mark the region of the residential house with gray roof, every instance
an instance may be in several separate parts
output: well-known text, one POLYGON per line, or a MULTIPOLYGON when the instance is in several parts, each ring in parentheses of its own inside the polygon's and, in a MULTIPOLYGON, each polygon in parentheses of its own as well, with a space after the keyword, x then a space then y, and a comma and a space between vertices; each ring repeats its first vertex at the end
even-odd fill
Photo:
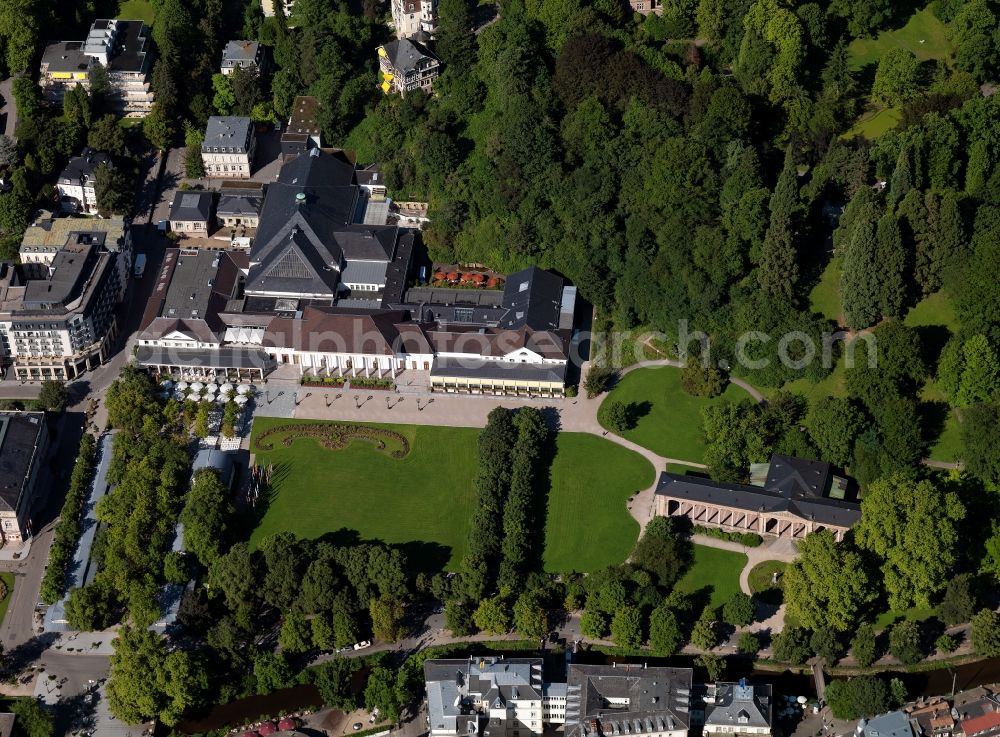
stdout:
POLYGON ((56 184, 60 200, 61 212, 91 215, 97 214, 98 210, 96 191, 96 181, 98 168, 102 166, 112 166, 110 159, 107 155, 89 148, 84 148, 80 155, 71 158, 60 174, 56 184))
POLYGON ((440 62, 435 55, 431 53, 427 47, 415 40, 402 38, 387 43, 377 49, 379 64, 382 77, 381 88, 385 94, 394 93, 402 94, 409 91, 419 89, 430 93, 434 81, 440 74, 440 62))
POLYGON ((169 223, 171 231, 182 236, 207 237, 212 229, 214 193, 207 191, 192 191, 180 190, 175 192, 169 215, 169 223))
POLYGON ((237 228, 257 228, 263 201, 263 187, 260 183, 231 181, 221 183, 219 200, 216 210, 216 218, 224 227, 237 228))
POLYGON ((739 683, 721 682, 708 686, 704 700, 705 708, 703 730, 703 735, 735 735, 739 737, 770 735, 772 718, 772 694, 770 685, 761 683, 751 684, 743 678, 739 683))
POLYGON ((230 40, 224 48, 220 71, 224 75, 229 75, 237 68, 260 70, 262 62, 262 48, 257 41, 247 40, 230 40))
POLYGON ((208 121, 201 150, 206 176, 210 178, 247 179, 251 176, 256 144, 252 122, 249 117, 233 116, 211 116, 208 121))

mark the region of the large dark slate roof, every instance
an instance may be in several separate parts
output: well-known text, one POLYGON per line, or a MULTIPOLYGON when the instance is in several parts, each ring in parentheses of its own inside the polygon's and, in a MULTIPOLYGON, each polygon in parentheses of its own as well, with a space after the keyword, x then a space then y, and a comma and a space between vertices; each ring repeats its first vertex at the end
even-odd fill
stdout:
POLYGON ((378 261, 388 261, 392 259, 394 254, 396 241, 397 226, 385 226, 353 225, 333 234, 345 260, 378 261))
POLYGON ((177 191, 168 217, 172 221, 182 221, 186 222, 197 221, 209 221, 213 199, 213 192, 177 191))
POLYGON ((437 59, 424 45, 406 38, 386 43, 383 48, 387 57, 396 71, 403 73, 414 70, 422 59, 437 59))
POLYGON ((772 459, 772 466, 776 461, 779 465, 778 470, 769 472, 766 487, 722 483, 701 477, 661 473, 656 494, 697 502, 715 504, 747 510, 771 513, 783 512, 822 524, 850 527, 860 519, 860 506, 854 502, 823 497, 826 487, 797 483, 790 478, 791 468, 816 463, 775 455, 772 459), (775 476, 775 487, 770 485, 772 472, 775 476))
POLYGON ((593 735, 592 726, 596 726, 597 734, 612 735, 670 732, 690 726, 690 697, 693 675, 692 670, 687 668, 647 667, 638 665, 580 665, 571 663, 568 671, 565 733, 570 737, 581 737, 593 735), (608 702, 629 704, 621 707, 608 706, 608 702))
POLYGON ((731 727, 739 731, 741 725, 752 727, 770 727, 772 710, 771 705, 771 686, 767 684, 750 684, 743 681, 739 683, 717 683, 714 688, 709 686, 709 691, 714 697, 711 703, 706 698, 705 725, 731 727))
POLYGON ((486 380, 517 381, 562 382, 565 380, 566 364, 542 364, 516 363, 493 360, 471 360, 455 358, 435 358, 430 373, 431 377, 443 377, 468 378, 486 380))
POLYGON ((508 276, 504 287, 502 305, 507 312, 499 321, 500 327, 514 329, 527 326, 535 330, 553 330, 558 328, 562 297, 563 279, 551 272, 533 266, 508 276))
POLYGON ((111 162, 106 154, 85 147, 81 155, 71 158, 67 165, 62 171, 59 178, 59 183, 80 185, 82 181, 95 179, 97 168, 102 164, 111 162))
POLYGON ((44 429, 44 413, 30 412, 5 412, 0 415, 0 509, 11 512, 17 511, 19 500, 24 490, 33 462, 41 462, 41 459, 35 459, 35 453, 44 429))
MULTIPOLYGON (((297 156, 282 167, 276 182, 268 186, 251 255, 251 266, 246 290, 251 293, 279 293, 335 296, 341 265, 344 260, 393 261, 397 247, 397 228, 393 226, 369 226, 353 224, 353 217, 359 187, 354 184, 354 165, 340 155, 312 149, 310 153, 297 156)), ((392 300, 398 300, 402 285, 393 289, 392 300)))

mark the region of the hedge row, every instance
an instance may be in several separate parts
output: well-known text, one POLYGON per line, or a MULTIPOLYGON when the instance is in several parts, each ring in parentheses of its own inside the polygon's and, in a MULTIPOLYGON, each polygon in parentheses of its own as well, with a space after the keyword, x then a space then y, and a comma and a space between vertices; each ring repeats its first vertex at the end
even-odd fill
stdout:
POLYGON ((726 540, 738 543, 748 547, 756 547, 762 544, 763 539, 759 534, 751 532, 744 532, 726 531, 718 528, 706 527, 697 525, 693 528, 695 533, 718 539, 726 540))
POLYGON ((41 586, 40 595, 43 602, 51 605, 60 599, 65 593, 67 581, 67 574, 79 536, 83 511, 94 469, 96 442, 92 435, 85 433, 81 440, 78 456, 73 468, 70 483, 55 531, 48 564, 41 586))

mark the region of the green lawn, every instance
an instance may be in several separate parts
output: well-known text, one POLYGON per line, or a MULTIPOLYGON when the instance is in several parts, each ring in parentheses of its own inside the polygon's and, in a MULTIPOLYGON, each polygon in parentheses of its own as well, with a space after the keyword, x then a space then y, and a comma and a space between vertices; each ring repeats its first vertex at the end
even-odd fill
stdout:
POLYGON ((936 292, 924 298, 910 309, 904 319, 905 324, 911 327, 943 326, 952 334, 957 332, 960 326, 951 303, 943 292, 936 292))
POLYGON ((903 611, 890 610, 880 615, 875 622, 875 627, 879 629, 883 629, 900 620, 909 620, 919 622, 927 620, 935 615, 935 609, 931 607, 912 607, 903 611))
POLYGON ((960 422, 956 414, 956 410, 952 409, 949 413, 940 434, 928 450, 928 457, 933 460, 948 462, 953 462, 963 457, 964 447, 962 443, 960 422))
POLYGON ((114 17, 125 20, 142 20, 148 25, 152 25, 154 21, 155 13, 154 9, 148 0, 120 0, 118 12, 114 17))
MULTIPOLYGON (((948 339, 960 330, 960 325, 950 302, 941 291, 930 295, 919 302, 905 316, 904 323, 918 330, 929 361, 933 364, 948 339)), ((950 462, 962 456, 962 445, 960 435, 960 422, 955 410, 948 407, 946 396, 933 380, 928 380, 919 395, 928 416, 936 418, 932 427, 940 427, 941 431, 928 450, 928 457, 934 460, 950 462)))
POLYGON ((548 502, 549 511, 545 528, 546 542, 544 558, 544 570, 552 572, 582 571, 589 572, 624 561, 630 553, 639 533, 638 523, 627 513, 626 502, 629 496, 650 486, 654 480, 655 472, 652 465, 636 453, 602 438, 584 433, 560 433, 557 437, 557 453, 551 468, 551 487, 548 502))
MULTIPOLYGON (((455 571, 464 553, 475 495, 474 483, 477 467, 477 429, 398 425, 377 425, 403 434, 410 442, 410 453, 400 460, 364 441, 355 440, 342 449, 330 450, 312 438, 299 438, 286 448, 279 439, 272 450, 262 451, 257 441, 262 432, 277 425, 296 424, 295 420, 259 417, 254 422, 251 448, 258 464, 273 463, 275 471, 273 499, 249 541, 255 546, 266 536, 287 529, 306 539, 343 529, 356 531, 360 536, 396 544, 411 543, 413 559, 420 567, 431 569, 442 566, 455 571)), ((626 498, 653 483, 654 470, 641 456, 601 438, 584 434, 562 433, 557 437, 556 454, 551 467, 544 561, 551 570, 591 571, 624 560, 634 544, 639 528, 626 509, 626 498)))
POLYGON ((804 396, 812 403, 823 397, 832 396, 843 397, 847 395, 845 380, 847 371, 846 364, 846 358, 843 354, 839 357, 834 369, 823 379, 815 383, 804 377, 785 384, 781 387, 781 391, 787 391, 804 396))
POLYGON ((830 261, 824 270, 819 281, 811 291, 809 296, 811 310, 820 314, 840 325, 841 302, 839 292, 840 288, 841 268, 842 258, 836 255, 830 261))
POLYGON ((848 48, 850 68, 855 71, 872 64, 877 64, 880 58, 891 48, 900 47, 910 50, 920 61, 951 58, 955 48, 949 39, 947 27, 933 14, 928 7, 915 13, 902 28, 881 32, 875 39, 865 38, 855 39, 848 48))
POLYGON ((748 398, 746 391, 730 384, 721 396, 711 399, 694 397, 683 392, 680 386, 681 370, 671 367, 651 367, 634 370, 625 375, 604 400, 602 408, 614 401, 636 406, 639 417, 634 427, 625 433, 625 438, 645 447, 662 456, 700 463, 704 450, 703 425, 701 411, 703 407, 726 400, 735 402, 748 398))
POLYGON ((843 134, 841 138, 848 139, 859 135, 869 140, 874 140, 887 131, 895 128, 901 120, 901 110, 896 107, 874 110, 869 110, 862 114, 851 128, 843 134))
POLYGON ((0 602, 0 623, 2 623, 12 596, 15 585, 15 578, 13 573, 7 572, 0 572, 0 580, 2 580, 6 586, 6 594, 0 602))
POLYGON ((783 600, 782 576, 788 564, 782 561, 768 560, 755 565, 748 574, 748 583, 751 593, 759 600, 776 606, 781 604, 783 600), (777 584, 772 583, 775 572, 779 577, 777 584))
POLYGON ((756 594, 773 589, 775 586, 772 582, 774 573, 779 574, 778 588, 781 584, 781 578, 788 564, 782 561, 774 560, 767 560, 755 565, 750 571, 748 575, 748 583, 752 593, 756 594))
POLYGON ((748 560, 746 554, 700 545, 694 545, 694 562, 692 566, 676 585, 677 590, 688 593, 710 589, 710 605, 717 608, 722 606, 732 595, 740 591, 739 577, 748 560))

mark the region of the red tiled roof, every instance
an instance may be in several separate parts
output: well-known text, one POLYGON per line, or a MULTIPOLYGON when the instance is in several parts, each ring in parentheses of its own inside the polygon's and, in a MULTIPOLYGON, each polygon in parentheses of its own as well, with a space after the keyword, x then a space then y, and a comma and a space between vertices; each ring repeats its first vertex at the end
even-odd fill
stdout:
POLYGON ((974 718, 962 721, 961 725, 966 737, 971 737, 978 734, 1000 727, 1000 712, 990 712, 974 718))

